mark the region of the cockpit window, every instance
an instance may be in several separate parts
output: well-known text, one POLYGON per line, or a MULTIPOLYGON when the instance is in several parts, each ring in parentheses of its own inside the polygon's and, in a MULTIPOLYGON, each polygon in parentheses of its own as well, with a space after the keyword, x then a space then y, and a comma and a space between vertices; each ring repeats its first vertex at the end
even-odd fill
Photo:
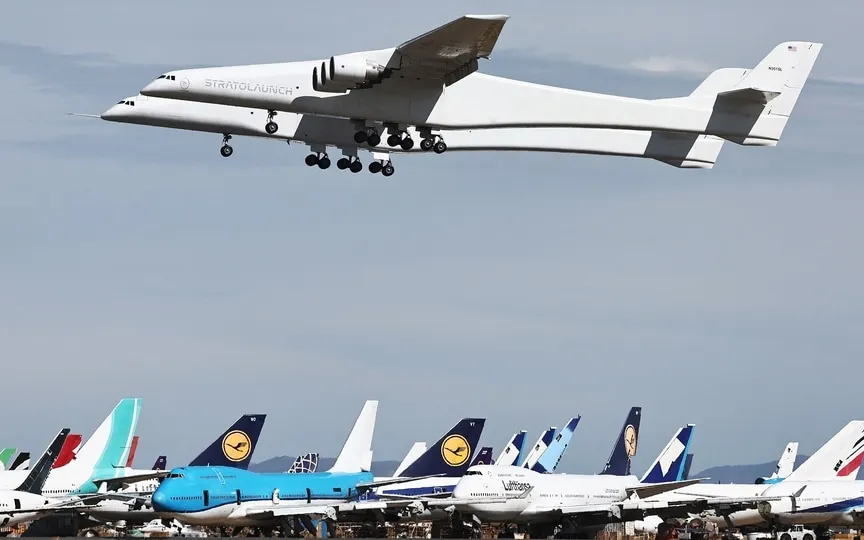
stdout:
POLYGON ((164 75, 160 75, 157 79, 176 80, 176 78, 174 75, 170 75, 162 74, 164 75))
POLYGON ((170 473, 168 476, 168 478, 185 478, 185 476, 183 474, 179 473, 170 473))
POLYGON ((135 101, 131 100, 122 100, 117 103, 131 106, 135 106, 135 101))
POLYGON ((465 473, 465 476, 478 475, 482 475, 482 472, 477 470, 473 470, 473 471, 470 470, 465 473))

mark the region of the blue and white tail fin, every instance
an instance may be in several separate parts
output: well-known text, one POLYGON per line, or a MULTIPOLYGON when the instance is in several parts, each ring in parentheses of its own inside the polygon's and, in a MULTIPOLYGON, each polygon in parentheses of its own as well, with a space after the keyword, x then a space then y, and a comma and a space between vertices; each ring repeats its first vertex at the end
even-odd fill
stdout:
POLYGON ((266 414, 247 414, 242 416, 230 427, 217 438, 200 454, 190 462, 188 466, 220 466, 247 469, 251 462, 252 457, 266 419, 266 414))
POLYGON ((74 461, 68 465, 91 471, 101 471, 103 477, 105 472, 115 470, 119 476, 122 471, 118 467, 122 468, 128 461, 128 457, 132 450, 132 443, 140 415, 142 400, 138 398, 124 398, 115 407, 86 442, 82 446, 74 461))
POLYGON ((477 449, 481 434, 485 424, 485 418, 464 418, 402 472, 401 477, 410 478, 424 477, 431 475, 442 475, 446 477, 460 477, 465 474, 477 449))
POLYGON ((297 457, 286 473, 316 473, 319 460, 319 453, 307 453, 297 457))
POLYGON ((372 448, 372 442, 377 414, 378 400, 368 400, 365 404, 341 450, 334 464, 328 472, 351 473, 367 472, 371 470, 372 448))
POLYGON ((635 456, 638 446, 638 439, 641 420, 641 412, 642 408, 633 406, 630 410, 606 463, 600 474, 620 476, 626 476, 630 474, 631 460, 635 456))
POLYGON ((640 481, 641 484, 648 484, 674 482, 683 480, 686 459, 692 440, 694 425, 688 424, 678 430, 648 469, 640 481))
POLYGON ((153 465, 152 469, 154 470, 163 471, 167 469, 167 456, 163 455, 159 455, 153 465))
POLYGON ((858 420, 850 422, 796 469, 787 476, 786 480, 807 482, 817 480, 855 481, 864 457, 864 421, 858 420))
POLYGON ((490 465, 492 461, 492 447, 483 447, 476 455, 470 466, 481 465, 490 465))
POLYGON ((688 480, 689 478, 691 468, 693 460, 694 455, 693 453, 689 453, 686 455, 684 467, 683 469, 682 480, 688 480))
POLYGON ((527 432, 523 430, 513 435, 495 461, 495 465, 510 466, 514 466, 518 465, 523 454, 526 441, 527 432))
POLYGON ((552 426, 545 431, 540 437, 530 451, 522 464, 522 467, 532 469, 551 443, 557 430, 557 427, 552 426))
POLYGON ((427 446, 425 442, 415 442, 409 450, 408 452, 393 474, 394 477, 401 477, 405 469, 412 464, 427 451, 427 446))
POLYGON ((772 484, 777 483, 785 479, 793 470, 798 448, 798 442, 789 442, 781 455, 774 472, 771 476, 765 477, 760 477, 756 479, 756 484, 772 484))
POLYGON ((578 416, 570 419, 563 429, 557 432, 546 450, 539 458, 532 468, 533 471, 543 473, 551 473, 555 471, 567 447, 582 416, 578 416))

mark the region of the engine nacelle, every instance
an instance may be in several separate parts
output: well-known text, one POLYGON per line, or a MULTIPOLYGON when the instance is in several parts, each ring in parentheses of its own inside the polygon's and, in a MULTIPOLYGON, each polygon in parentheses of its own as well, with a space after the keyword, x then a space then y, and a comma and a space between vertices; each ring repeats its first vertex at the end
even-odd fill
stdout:
POLYGON ((384 67, 370 62, 360 57, 349 55, 338 56, 332 56, 328 62, 323 62, 319 67, 313 68, 313 90, 327 92, 344 92, 349 89, 361 87, 368 87, 379 82, 388 76, 388 71, 384 67))

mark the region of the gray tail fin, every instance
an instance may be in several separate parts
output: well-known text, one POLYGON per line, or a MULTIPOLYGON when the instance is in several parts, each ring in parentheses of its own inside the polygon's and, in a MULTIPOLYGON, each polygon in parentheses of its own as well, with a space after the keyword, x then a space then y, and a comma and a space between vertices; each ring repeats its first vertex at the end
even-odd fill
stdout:
POLYGON ((41 493, 43 487, 70 431, 70 428, 63 428, 57 435, 51 444, 41 456, 34 466, 30 469, 29 474, 17 490, 36 494, 41 493))

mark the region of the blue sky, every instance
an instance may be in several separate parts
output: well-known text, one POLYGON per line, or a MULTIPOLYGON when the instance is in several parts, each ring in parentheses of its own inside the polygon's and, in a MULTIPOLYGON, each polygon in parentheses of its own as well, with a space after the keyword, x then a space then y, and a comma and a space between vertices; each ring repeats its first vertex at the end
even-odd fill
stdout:
POLYGON ((255 11, 233 2, 54 3, 27 1, 7 5, 0 26, 0 121, 0 251, 0 335, 7 430, 2 444, 40 451, 60 426, 89 434, 121 396, 143 396, 139 466, 164 452, 173 466, 191 458, 242 413, 269 413, 257 458, 312 450, 334 455, 366 398, 380 399, 375 459, 399 459, 417 439, 431 442, 461 416, 487 416, 484 442, 499 449, 513 431, 527 428, 532 441, 545 426, 584 415, 561 468, 589 472, 600 469, 630 405, 642 405, 644 419, 636 470, 643 470, 679 425, 696 423, 694 467, 773 460, 793 438, 809 453, 849 420, 863 414, 857 403, 864 320, 864 273, 860 129, 864 116, 864 73, 848 1, 819 7, 801 2, 589 6, 550 1, 545 10, 515 2, 465 2, 464 12, 502 11, 511 15, 485 72, 549 84, 642 97, 686 96, 712 68, 752 66, 782 40, 822 41, 826 44, 778 147, 747 148, 726 144, 713 171, 678 170, 653 161, 591 156, 488 153, 402 156, 392 178, 305 167, 306 149, 236 137, 230 160, 217 155, 221 137, 67 117, 65 111, 100 113, 168 68, 298 60, 399 43, 463 13, 434 3, 388 6, 386 18, 365 4, 260 2, 255 11))

